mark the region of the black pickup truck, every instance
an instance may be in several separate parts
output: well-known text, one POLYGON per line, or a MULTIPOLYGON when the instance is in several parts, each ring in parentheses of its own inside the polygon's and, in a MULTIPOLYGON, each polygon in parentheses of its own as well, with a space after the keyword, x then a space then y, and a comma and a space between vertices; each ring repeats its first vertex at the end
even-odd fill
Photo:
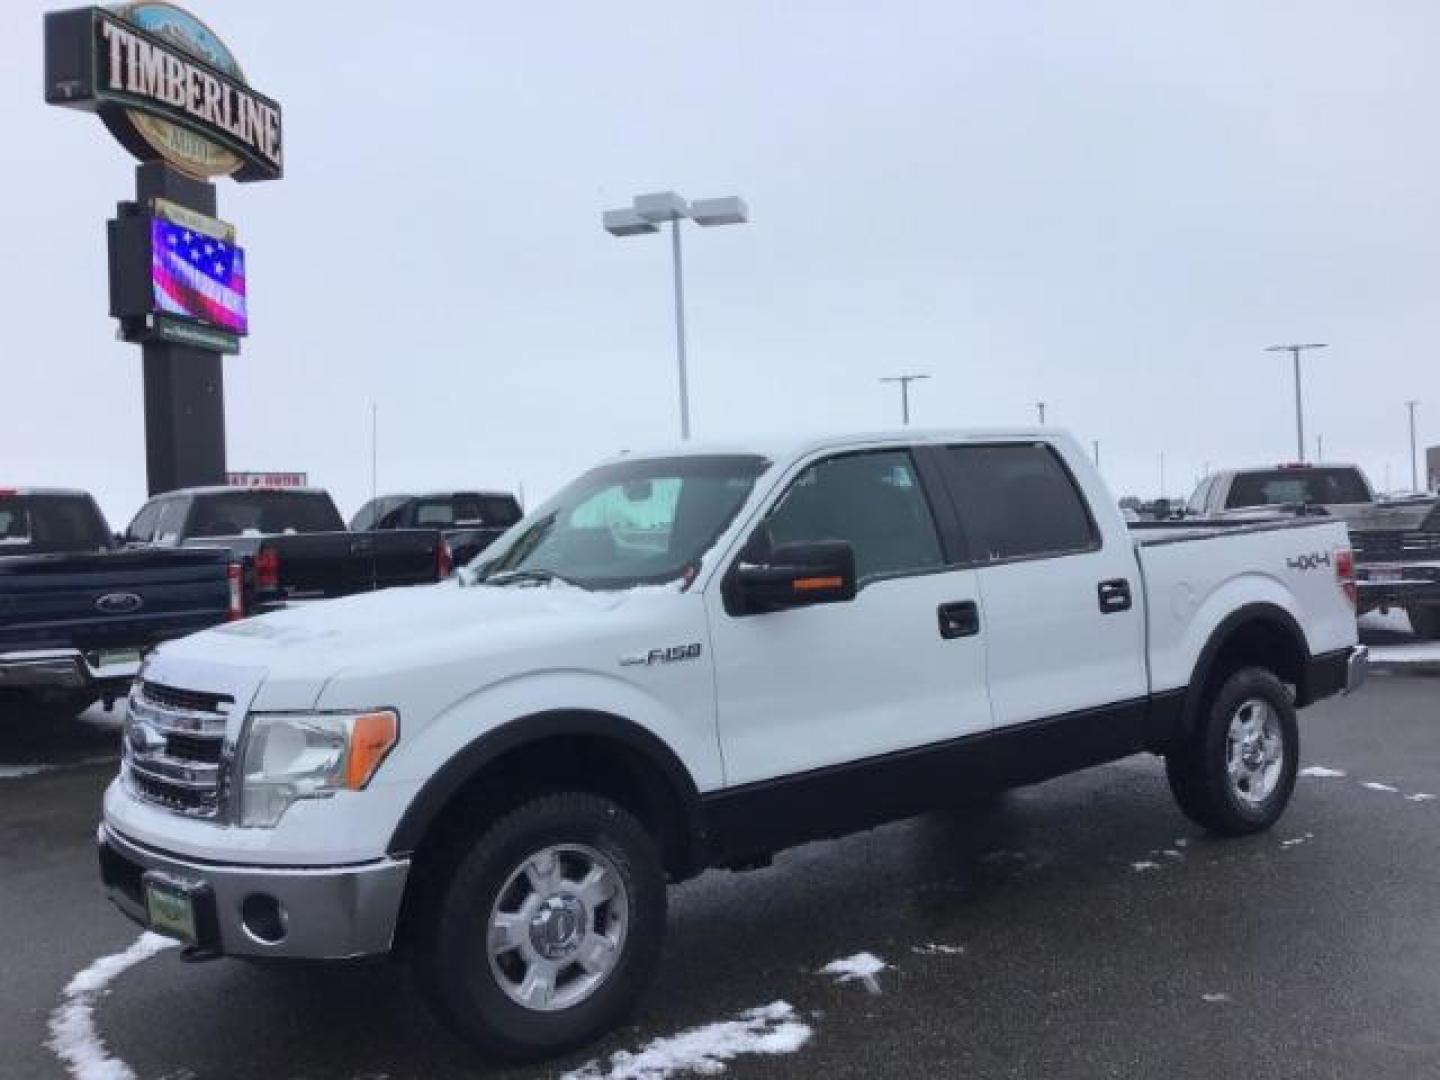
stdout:
POLYGON ((524 515, 516 498, 507 491, 432 491, 425 494, 381 495, 364 504, 349 523, 352 533, 369 533, 397 528, 439 528, 456 566, 462 566, 486 549, 524 515))
POLYGON ((144 653, 163 641, 235 618, 228 554, 215 550, 120 550, 95 501, 84 491, 31 488, 0 489, 0 716, 22 703, 30 709, 75 714, 102 697, 108 704, 126 691, 144 653))
POLYGON ((446 491, 417 494, 392 494, 373 499, 365 504, 351 520, 350 527, 354 532, 380 531, 410 528, 440 528, 450 550, 455 565, 465 565, 524 516, 516 498, 507 492, 471 491, 446 491))
POLYGON ((348 532, 328 492, 315 488, 272 489, 231 487, 205 487, 178 490, 157 496, 142 506, 123 537, 128 545, 156 548, 210 547, 224 549, 241 568, 244 613, 254 615, 289 601, 338 597, 386 587, 434 582, 450 575, 450 553, 438 529, 408 529, 381 534, 348 532))

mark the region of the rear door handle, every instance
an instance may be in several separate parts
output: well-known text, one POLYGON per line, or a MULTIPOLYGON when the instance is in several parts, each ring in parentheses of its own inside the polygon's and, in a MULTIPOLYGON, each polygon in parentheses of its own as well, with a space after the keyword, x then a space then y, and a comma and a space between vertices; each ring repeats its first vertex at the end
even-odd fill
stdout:
POLYGON ((1124 612, 1132 608, 1132 599, 1129 581, 1125 579, 1112 579, 1098 584, 1098 598, 1100 611, 1105 614, 1124 612))
POLYGON ((941 637, 946 640, 977 635, 980 629, 980 619, 977 605, 973 600, 941 604, 938 609, 939 630, 941 637))

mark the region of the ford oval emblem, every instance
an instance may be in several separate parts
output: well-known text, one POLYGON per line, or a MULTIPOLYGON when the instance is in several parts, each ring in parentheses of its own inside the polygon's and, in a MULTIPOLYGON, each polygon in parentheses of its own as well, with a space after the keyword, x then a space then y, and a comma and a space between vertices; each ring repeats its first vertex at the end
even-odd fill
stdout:
POLYGON ((126 614, 136 612, 145 605, 142 597, 133 593, 117 592, 100 596, 95 602, 96 609, 107 614, 126 614))

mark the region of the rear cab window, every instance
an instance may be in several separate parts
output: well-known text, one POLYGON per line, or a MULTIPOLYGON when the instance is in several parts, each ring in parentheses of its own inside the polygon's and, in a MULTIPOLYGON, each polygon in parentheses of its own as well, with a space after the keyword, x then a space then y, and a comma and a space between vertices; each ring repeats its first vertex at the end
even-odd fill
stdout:
POLYGON ((1361 473, 1356 468, 1280 468, 1278 469, 1238 473, 1232 480, 1225 504, 1227 509, 1238 509, 1247 507, 1316 504, 1355 504, 1372 502, 1372 496, 1361 473))
POLYGON ((960 524, 976 563, 1060 556, 1096 550, 1101 546, 1101 536, 1077 482, 1051 446, 1043 443, 1017 443, 1009 444, 961 444, 940 448, 942 473, 956 505, 960 524))
POLYGON ((108 528, 92 500, 86 495, 75 493, 24 493, 0 494, 0 555, 65 553, 101 550, 110 547, 111 539, 108 528))
POLYGON ((232 492, 198 494, 186 535, 195 538, 345 531, 345 526, 328 494, 322 491, 287 491, 256 489, 237 489, 232 492))

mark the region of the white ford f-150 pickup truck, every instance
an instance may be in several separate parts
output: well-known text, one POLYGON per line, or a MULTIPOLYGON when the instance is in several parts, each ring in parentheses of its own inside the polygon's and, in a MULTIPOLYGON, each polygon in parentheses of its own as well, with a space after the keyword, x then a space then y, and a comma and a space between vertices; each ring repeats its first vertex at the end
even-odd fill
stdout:
POLYGON ((1179 807, 1208 830, 1234 836, 1270 827, 1291 799, 1299 750, 1296 709, 1360 683, 1367 655, 1356 643, 1352 565, 1345 525, 1327 520, 1130 530, 1087 457, 1067 435, 1041 431, 897 433, 621 456, 584 474, 517 524, 451 582, 337 600, 230 624, 164 645, 149 658, 129 698, 122 771, 106 793, 99 837, 102 877, 111 899, 136 921, 186 942, 189 957, 333 960, 392 954, 407 957, 440 1017, 487 1052, 516 1059, 559 1053, 597 1037, 626 1014, 656 968, 666 919, 666 885, 713 867, 754 868, 780 850, 1143 752, 1162 755, 1179 807))

